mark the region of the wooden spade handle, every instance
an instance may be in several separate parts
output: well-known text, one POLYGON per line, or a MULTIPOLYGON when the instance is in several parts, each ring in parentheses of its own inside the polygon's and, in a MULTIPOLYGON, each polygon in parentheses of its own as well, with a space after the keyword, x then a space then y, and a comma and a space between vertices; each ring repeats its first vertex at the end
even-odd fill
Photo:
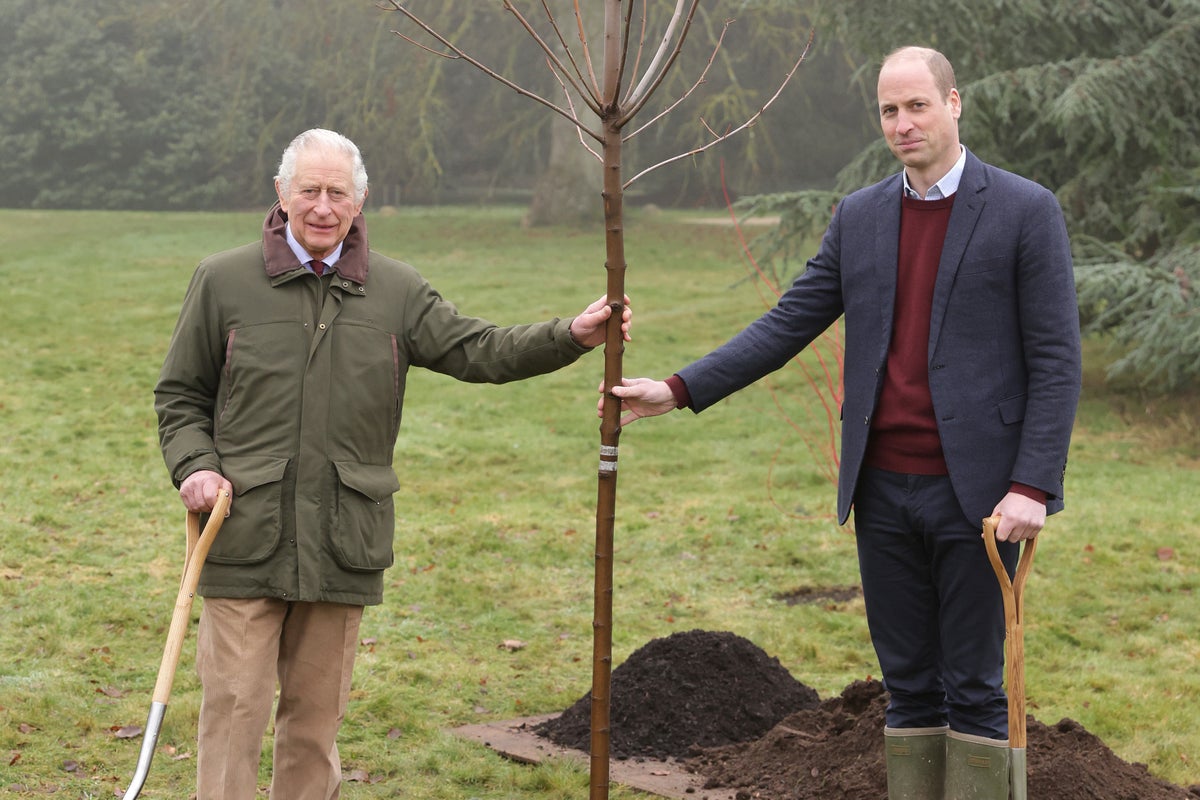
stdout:
POLYGON ((198 513, 188 512, 186 518, 186 540, 185 555, 181 577, 181 588, 186 577, 188 565, 190 564, 192 558, 192 554, 195 549, 201 533, 201 525, 200 527, 201 515, 198 513))
POLYGON ((200 514, 188 512, 187 529, 187 551, 183 574, 152 699, 156 703, 167 704, 188 626, 195 593, 207 554, 227 514, 231 501, 231 494, 227 491, 220 492, 202 532, 194 536, 199 527, 200 514))
POLYGON ((1006 632, 1005 653, 1006 674, 1005 681, 1008 697, 1008 714, 1010 749, 1025 748, 1027 739, 1026 730, 1024 655, 1024 591, 1036 550, 1037 538, 1028 539, 1021 553, 1014 580, 1010 580, 998 553, 995 535, 1000 519, 998 515, 984 518, 982 535, 990 562, 999 582, 1003 599, 1006 632))

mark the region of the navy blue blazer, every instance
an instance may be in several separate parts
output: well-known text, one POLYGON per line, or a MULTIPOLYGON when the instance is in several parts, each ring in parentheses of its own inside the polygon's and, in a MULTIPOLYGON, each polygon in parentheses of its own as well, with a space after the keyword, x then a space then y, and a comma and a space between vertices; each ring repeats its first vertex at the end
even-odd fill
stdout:
MULTIPOLYGON (((1070 248, 1061 208, 1053 194, 1034 182, 982 162, 969 152, 952 211, 935 283, 928 351, 929 383, 942 446, 954 490, 968 520, 986 518, 1015 481, 1047 492, 1049 514, 1063 508, 1063 479, 1081 381, 1080 333, 1070 248)), ((844 314, 844 393, 838 503, 839 522, 848 519, 886 366, 886 357, 892 333, 903 183, 900 173, 851 194, 839 204, 815 256, 777 305, 719 348, 680 371, 696 413, 781 367, 844 314)))

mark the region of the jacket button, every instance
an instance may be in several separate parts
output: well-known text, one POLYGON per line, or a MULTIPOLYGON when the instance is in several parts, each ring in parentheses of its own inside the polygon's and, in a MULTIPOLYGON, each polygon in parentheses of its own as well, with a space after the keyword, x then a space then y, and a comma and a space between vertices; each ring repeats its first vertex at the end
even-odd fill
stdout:
POLYGON ((320 330, 325 330, 328 326, 324 323, 320 323, 318 326, 320 330))

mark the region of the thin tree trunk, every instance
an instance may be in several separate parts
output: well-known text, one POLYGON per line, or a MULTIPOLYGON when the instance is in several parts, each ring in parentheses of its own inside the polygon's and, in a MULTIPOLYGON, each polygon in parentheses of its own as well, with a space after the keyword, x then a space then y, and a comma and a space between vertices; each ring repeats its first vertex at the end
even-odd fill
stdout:
MULTIPOLYGON (((597 504, 594 602, 593 677, 591 708, 591 800, 604 800, 608 795, 611 724, 610 720, 613 600, 613 562, 618 450, 621 406, 619 399, 609 393, 604 397, 597 504)), ((621 134, 609 121, 605 121, 603 189, 606 241, 607 295, 614 309, 606 334, 604 379, 607 388, 621 383, 624 342, 621 330, 626 266, 624 253, 623 194, 621 175, 621 134)))
MULTIPOLYGON (((611 677, 612 673, 614 538, 621 402, 610 390, 622 383, 624 346, 623 325, 626 271, 623 218, 622 130, 658 88, 680 52, 701 0, 675 0, 673 13, 656 47, 653 36, 639 39, 630 63, 626 63, 634 5, 623 15, 624 0, 575 0, 574 11, 583 56, 578 59, 570 52, 563 32, 547 4, 542 5, 558 43, 549 44, 509 0, 502 4, 539 44, 563 90, 570 94, 564 108, 509 80, 469 55, 411 13, 399 0, 390 0, 393 6, 449 51, 448 57, 462 58, 511 89, 542 104, 574 123, 580 133, 601 144, 602 186, 606 245, 607 299, 613 311, 605 330, 604 384, 609 388, 603 399, 596 518, 593 638, 593 675, 590 734, 591 800, 604 800, 608 797, 611 739, 611 677), (598 7, 603 9, 602 69, 598 80, 594 70, 593 49, 586 35, 588 12, 594 13, 598 7), (631 82, 648 47, 651 55, 640 82, 627 94, 621 87, 628 67, 631 82), (584 106, 599 117, 599 131, 583 123, 578 114, 584 106)), ((708 143, 648 168, 634 176, 629 183, 658 167, 703 151, 751 125, 779 95, 799 65, 799 60, 774 96, 741 126, 714 137, 708 143)), ((696 82, 663 113, 668 113, 701 84, 716 55, 715 51, 696 82)))
MULTIPOLYGON (((609 793, 611 726, 610 716, 612 648, 614 534, 621 402, 608 391, 603 404, 597 504, 594 602, 593 671, 590 753, 590 800, 607 800, 609 793)), ((614 310, 607 326, 604 371, 604 386, 611 387, 621 384, 624 341, 621 329, 626 270, 623 219, 623 183, 621 171, 621 131, 615 122, 620 119, 621 0, 605 0, 603 79, 601 102, 603 183, 602 193, 605 221, 607 297, 614 310)))

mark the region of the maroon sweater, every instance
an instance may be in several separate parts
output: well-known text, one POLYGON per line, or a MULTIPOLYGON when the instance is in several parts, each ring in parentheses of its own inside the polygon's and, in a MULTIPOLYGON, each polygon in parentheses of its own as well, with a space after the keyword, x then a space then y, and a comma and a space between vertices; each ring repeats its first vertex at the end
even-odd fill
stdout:
MULTIPOLYGON (((942 450, 928 380, 928 353, 933 291, 954 198, 926 201, 903 197, 893 331, 889 349, 884 383, 873 420, 864 463, 869 466, 907 474, 946 475, 948 471, 942 450)), ((690 396, 686 386, 676 374, 666 381, 674 394, 678 408, 690 407, 690 396)), ((1044 491, 1013 482, 1011 490, 1044 503, 1046 498, 1044 491)))
POLYGON ((869 466, 908 474, 947 475, 928 382, 928 352, 933 290, 954 197, 929 201, 916 200, 905 196, 902 205, 893 329, 882 390, 872 422, 865 462, 869 466))

